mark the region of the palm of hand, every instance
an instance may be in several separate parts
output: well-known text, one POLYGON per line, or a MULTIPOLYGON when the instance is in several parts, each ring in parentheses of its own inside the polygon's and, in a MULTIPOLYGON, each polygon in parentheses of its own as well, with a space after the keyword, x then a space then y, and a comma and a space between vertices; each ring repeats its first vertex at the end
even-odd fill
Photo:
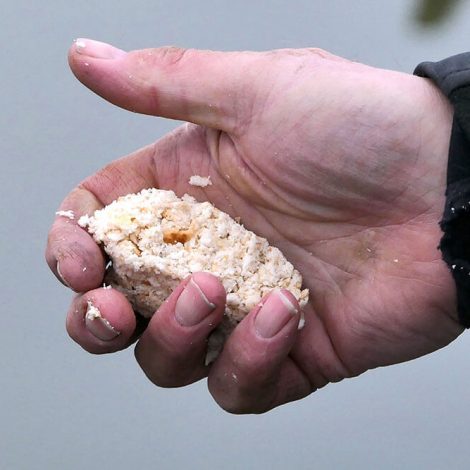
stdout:
POLYGON ((416 110, 403 94, 408 91, 411 96, 425 95, 424 84, 413 77, 390 73, 389 77, 374 76, 361 79, 364 67, 357 64, 335 63, 331 70, 322 70, 326 80, 337 81, 326 94, 332 101, 312 100, 304 106, 305 96, 320 92, 322 76, 310 79, 301 71, 290 88, 286 81, 272 85, 283 89, 285 93, 270 92, 278 98, 258 103, 263 108, 238 135, 191 126, 181 130, 177 165, 170 167, 178 172, 159 180, 163 185, 184 192, 188 189, 184 183, 192 173, 211 174, 214 184, 206 192, 206 197, 218 207, 240 218, 248 228, 264 236, 281 249, 302 274, 311 294, 311 301, 306 313, 307 324, 291 354, 316 387, 372 368, 411 359, 432 351, 451 342, 461 331, 453 313, 452 283, 437 248, 440 235, 438 223, 442 209, 445 184, 445 138, 441 147, 435 145, 434 129, 418 129, 426 109, 416 110), (388 100, 383 101, 383 78, 391 81, 388 100), (341 74, 358 82, 353 87, 341 80, 341 74), (424 132, 430 138, 426 145, 421 141, 424 132))

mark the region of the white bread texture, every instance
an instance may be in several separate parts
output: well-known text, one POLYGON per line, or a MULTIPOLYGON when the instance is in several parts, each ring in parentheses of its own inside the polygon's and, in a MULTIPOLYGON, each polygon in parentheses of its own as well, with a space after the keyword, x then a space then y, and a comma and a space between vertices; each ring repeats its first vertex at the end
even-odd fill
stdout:
POLYGON ((212 273, 220 279, 227 293, 224 320, 209 340, 207 362, 211 362, 217 356, 226 338, 237 324, 258 304, 264 295, 276 288, 287 288, 297 299, 301 307, 308 302, 308 289, 302 289, 302 276, 283 255, 279 249, 268 244, 267 240, 256 235, 208 202, 198 202, 188 194, 179 199, 172 190, 146 189, 137 194, 132 194, 122 197, 90 216, 81 217, 79 222, 104 249, 112 262, 107 271, 105 282, 125 294, 137 312, 146 317, 151 317, 181 281, 193 273, 201 271, 212 273))

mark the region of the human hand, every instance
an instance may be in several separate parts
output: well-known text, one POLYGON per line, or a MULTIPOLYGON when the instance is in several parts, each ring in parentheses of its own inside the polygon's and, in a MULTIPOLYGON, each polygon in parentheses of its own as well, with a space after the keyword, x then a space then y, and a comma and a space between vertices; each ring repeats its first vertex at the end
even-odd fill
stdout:
POLYGON ((112 352, 126 347, 137 339, 136 358, 148 377, 159 386, 181 386, 208 376, 209 391, 223 408, 235 413, 260 412, 305 396, 327 383, 358 375, 369 369, 413 359, 447 345, 463 331, 457 320, 454 282, 437 249, 441 233, 438 225, 444 204, 446 166, 452 114, 447 101, 427 79, 357 64, 316 49, 226 53, 162 48, 125 53, 110 46, 85 40, 75 42, 69 57, 73 72, 85 85, 112 103, 133 111, 191 122, 155 143, 113 163, 81 183, 63 202, 60 209, 75 211, 75 221, 58 216, 50 232, 46 259, 56 275, 78 293, 66 319, 69 334, 84 348, 93 353, 112 352), (234 331, 217 361, 210 367, 203 366, 206 340, 223 315, 225 293, 220 283, 210 274, 198 273, 178 287, 141 333, 129 303, 117 290, 100 289, 104 272, 104 257, 90 236, 75 224, 77 218, 113 201, 116 197, 148 187, 157 187, 209 201, 279 248, 302 274, 311 300, 305 310, 306 328, 297 332, 298 316, 290 313, 288 298, 296 310, 295 299, 288 293, 275 293, 265 303, 271 314, 263 336, 259 322, 267 320, 255 308, 234 331), (83 321, 87 300, 92 298, 107 322, 83 321), (187 182, 192 174, 211 175, 212 185, 204 189, 191 187, 187 182), (215 308, 211 310, 194 287, 194 281, 215 308))

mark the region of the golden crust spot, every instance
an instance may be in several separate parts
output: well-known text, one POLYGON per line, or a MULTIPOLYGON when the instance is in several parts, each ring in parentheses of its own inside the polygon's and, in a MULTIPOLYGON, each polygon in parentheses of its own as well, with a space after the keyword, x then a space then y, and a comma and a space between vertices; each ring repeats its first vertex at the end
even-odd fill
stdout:
POLYGON ((164 232, 163 235, 163 240, 165 243, 172 244, 181 243, 183 244, 190 240, 193 234, 190 230, 169 230, 171 231, 164 232))

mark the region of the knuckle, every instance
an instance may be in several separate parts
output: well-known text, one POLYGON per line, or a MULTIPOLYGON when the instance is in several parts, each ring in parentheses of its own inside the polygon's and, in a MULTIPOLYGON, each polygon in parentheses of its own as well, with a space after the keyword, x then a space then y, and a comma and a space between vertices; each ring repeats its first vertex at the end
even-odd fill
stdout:
POLYGON ((185 386, 194 382, 184 375, 178 374, 173 371, 157 370, 154 369, 150 371, 143 368, 142 369, 149 380, 155 385, 161 388, 176 388, 185 386))
POLYGON ((155 385, 161 388, 171 388, 178 387, 179 385, 179 381, 177 381, 175 377, 168 377, 164 375, 159 374, 154 371, 152 373, 146 372, 144 369, 144 372, 149 380, 155 385))
POLYGON ((241 377, 242 374, 224 373, 220 376, 216 377, 209 375, 208 386, 209 391, 216 402, 223 410, 231 414, 257 414, 262 413, 270 409, 271 395, 275 389, 273 382, 269 380, 259 383, 246 377, 241 377))
POLYGON ((156 49, 156 59, 160 65, 164 65, 173 66, 178 64, 184 59, 191 55, 191 51, 192 50, 174 46, 167 46, 156 49))
POLYGON ((242 394, 238 386, 228 388, 226 387, 214 386, 209 383, 209 390, 216 403, 225 411, 231 414, 247 414, 252 412, 250 404, 242 394))
POLYGON ((234 401, 230 401, 226 402, 223 400, 216 400, 217 404, 225 411, 228 413, 236 415, 249 414, 250 410, 242 403, 234 401))
POLYGON ((134 350, 135 359, 148 379, 155 385, 162 388, 172 388, 181 387, 192 383, 192 381, 187 375, 186 371, 181 371, 181 364, 177 364, 173 361, 168 361, 168 357, 164 363, 164 361, 148 363, 148 358, 144 355, 147 353, 140 351, 139 342, 134 350))
POLYGON ((231 367, 217 370, 213 374, 209 374, 208 387, 211 394, 220 407, 231 414, 263 413, 269 409, 269 398, 275 389, 276 373, 270 365, 270 347, 261 343, 251 348, 245 343, 231 342, 226 353, 230 358, 231 367))
POLYGON ((323 49, 315 47, 310 47, 312 48, 307 48, 306 50, 310 55, 314 55, 324 59, 332 57, 334 55, 323 49))
POLYGON ((261 414, 271 409, 266 404, 264 397, 256 396, 256 398, 248 399, 244 393, 234 393, 230 394, 220 394, 212 395, 218 406, 228 413, 236 415, 253 414, 261 414))
POLYGON ((309 48, 305 49, 306 53, 311 57, 314 57, 318 59, 323 59, 331 62, 346 63, 352 62, 351 61, 343 57, 334 54, 330 52, 320 48, 318 48, 312 47, 314 48, 309 48))

